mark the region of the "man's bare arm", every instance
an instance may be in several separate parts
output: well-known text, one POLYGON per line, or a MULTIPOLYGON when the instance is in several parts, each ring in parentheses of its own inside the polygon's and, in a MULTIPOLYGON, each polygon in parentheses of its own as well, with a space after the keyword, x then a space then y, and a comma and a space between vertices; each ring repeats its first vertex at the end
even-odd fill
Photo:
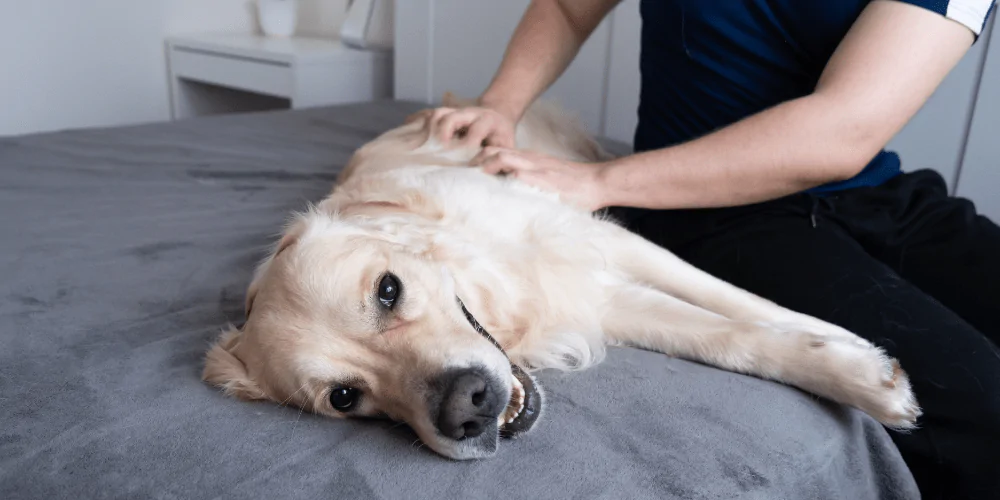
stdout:
POLYGON ((578 53, 580 48, 607 14, 621 0, 536 0, 531 3, 511 39, 500 67, 493 80, 480 99, 481 104, 492 108, 517 121, 528 106, 562 74, 578 53))
POLYGON ((449 141, 459 129, 466 129, 464 141, 470 144, 478 144, 484 141, 497 146, 513 147, 514 126, 531 103, 549 87, 565 71, 582 46, 602 20, 620 0, 532 0, 511 38, 500 66, 491 83, 478 100, 479 106, 456 110, 440 109, 435 117, 440 140, 449 141))
POLYGON ((971 46, 974 36, 967 27, 933 12, 903 2, 876 0, 868 5, 831 58, 813 94, 783 103, 708 135, 677 146, 626 157, 604 169, 602 179, 605 205, 623 205, 665 209, 743 205, 775 198, 855 176, 915 114, 971 46))

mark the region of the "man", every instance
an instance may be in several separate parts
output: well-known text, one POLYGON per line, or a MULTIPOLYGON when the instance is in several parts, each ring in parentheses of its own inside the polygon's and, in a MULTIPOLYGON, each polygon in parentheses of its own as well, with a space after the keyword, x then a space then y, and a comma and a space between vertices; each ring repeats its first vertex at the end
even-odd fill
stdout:
POLYGON ((1000 317, 994 310, 1000 305, 1000 228, 976 213, 968 201, 948 197, 942 177, 930 171, 901 173, 899 157, 882 149, 917 111, 978 37, 994 4, 991 0, 642 0, 641 98, 634 155, 601 164, 576 164, 512 150, 514 125, 528 106, 563 72, 591 33, 617 0, 534 0, 515 31, 498 73, 475 107, 434 111, 444 139, 488 144, 477 160, 488 173, 506 172, 592 210, 612 207, 630 228, 714 275, 796 310, 836 323, 882 346, 907 369, 924 411, 919 431, 892 434, 926 498, 998 498, 1000 487, 1000 317))

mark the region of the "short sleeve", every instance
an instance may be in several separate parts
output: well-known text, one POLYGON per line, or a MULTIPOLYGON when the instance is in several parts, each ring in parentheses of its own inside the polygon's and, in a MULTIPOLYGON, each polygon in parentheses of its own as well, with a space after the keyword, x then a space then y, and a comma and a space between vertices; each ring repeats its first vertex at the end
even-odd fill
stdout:
POLYGON ((987 20, 994 7, 995 0, 897 0, 936 12, 969 28, 978 37, 984 29, 987 20))

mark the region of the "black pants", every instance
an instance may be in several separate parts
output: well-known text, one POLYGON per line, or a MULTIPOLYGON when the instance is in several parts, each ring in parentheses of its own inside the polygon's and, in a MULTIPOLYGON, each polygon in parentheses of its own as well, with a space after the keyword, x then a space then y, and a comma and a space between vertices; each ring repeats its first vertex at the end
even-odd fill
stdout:
POLYGON ((942 178, 931 170, 902 175, 877 188, 861 188, 823 197, 801 194, 752 206, 705 210, 667 211, 615 210, 629 228, 707 272, 786 307, 837 324, 886 349, 907 371, 924 413, 915 432, 891 434, 921 488, 925 500, 961 498, 1000 499, 1000 348, 1000 227, 976 213, 972 203, 948 196, 942 178))

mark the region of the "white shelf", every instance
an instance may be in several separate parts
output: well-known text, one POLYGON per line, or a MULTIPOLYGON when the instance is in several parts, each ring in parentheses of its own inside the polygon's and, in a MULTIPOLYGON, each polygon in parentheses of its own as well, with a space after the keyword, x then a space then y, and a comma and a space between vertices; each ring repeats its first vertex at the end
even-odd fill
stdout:
MULTIPOLYGON (((256 35, 220 34, 201 34, 173 37, 167 39, 168 63, 172 103, 171 110, 174 119, 224 112, 241 111, 240 100, 220 93, 218 88, 240 91, 286 99, 290 108, 299 108, 367 101, 391 97, 392 91, 392 53, 388 51, 354 49, 332 39, 306 38, 272 38, 256 35), (217 88, 206 91, 204 83, 217 88)), ((255 110, 259 99, 247 99, 246 110, 255 110)))
POLYGON ((284 64, 320 64, 345 60, 365 60, 374 56, 389 57, 392 52, 361 50, 346 46, 337 40, 329 39, 298 37, 286 38, 273 38, 256 35, 218 34, 202 34, 168 38, 168 45, 195 51, 227 54, 232 56, 269 61, 284 64))

